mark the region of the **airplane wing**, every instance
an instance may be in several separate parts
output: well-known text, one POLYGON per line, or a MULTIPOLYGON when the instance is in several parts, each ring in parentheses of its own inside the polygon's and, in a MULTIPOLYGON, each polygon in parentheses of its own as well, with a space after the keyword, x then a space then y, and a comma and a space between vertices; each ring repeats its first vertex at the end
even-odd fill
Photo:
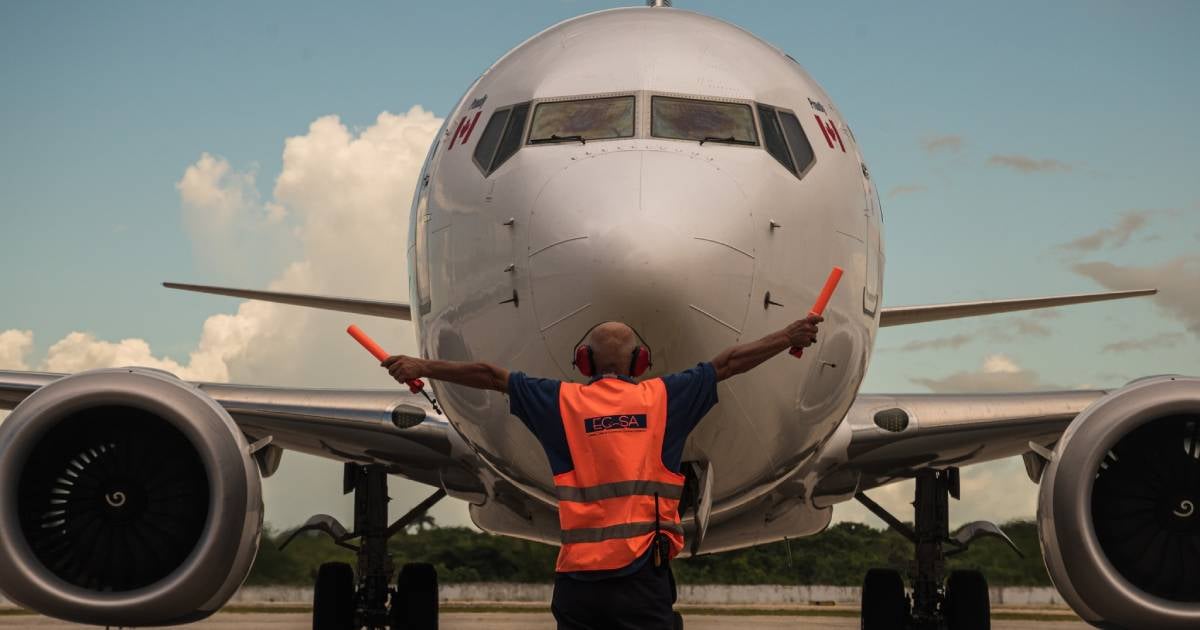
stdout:
MULTIPOLYGON (((1153 295, 1157 293, 1157 288, 1042 297, 893 307, 882 308, 879 327, 896 326, 1044 308, 1153 295)), ((272 302, 319 309, 370 315, 394 319, 411 320, 411 306, 403 303, 368 300, 353 298, 267 291, 182 283, 164 282, 166 288, 272 302)))
MULTIPOLYGON (((444 417, 431 410, 425 399, 404 389, 312 389, 212 383, 192 383, 224 408, 252 443, 270 438, 256 455, 264 477, 274 473, 284 450, 293 450, 340 461, 384 465, 389 473, 445 489, 453 496, 468 498, 482 494, 476 459, 444 417)), ((0 370, 0 409, 12 409, 35 391, 67 375, 63 374, 0 370)))
POLYGON ((1060 391, 993 394, 865 394, 858 397, 835 435, 827 444, 821 456, 826 473, 815 494, 826 497, 820 503, 827 505, 851 498, 854 493, 913 476, 921 468, 959 467, 1019 455, 1025 456, 1027 471, 1035 481, 1040 475, 1040 458, 1035 456, 1039 449, 1048 450, 1076 416, 1091 404, 1110 392, 1104 390, 1060 391))
POLYGON ((354 298, 244 289, 206 285, 164 282, 163 287, 174 289, 280 303, 306 307, 405 320, 411 320, 411 310, 409 305, 404 303, 369 300, 354 298))
POLYGON ((1029 298, 893 307, 883 307, 880 317, 879 327, 895 326, 929 322, 1060 306, 1152 295, 1157 294, 1157 289, 1141 289, 1055 296, 1036 298, 1029 298))

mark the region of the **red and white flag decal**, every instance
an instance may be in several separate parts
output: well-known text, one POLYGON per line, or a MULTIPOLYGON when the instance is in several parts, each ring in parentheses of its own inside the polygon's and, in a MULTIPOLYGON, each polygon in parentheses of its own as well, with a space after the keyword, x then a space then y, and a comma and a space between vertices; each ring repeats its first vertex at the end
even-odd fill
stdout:
POLYGON ((822 119, 820 115, 813 115, 816 120, 823 133, 828 145, 831 149, 835 148, 834 143, 835 140, 843 152, 845 152, 844 144, 837 129, 836 124, 830 119, 828 123, 822 119))
POLYGON ((476 111, 473 117, 464 116, 460 121, 457 126, 453 136, 446 150, 454 148, 456 140, 459 144, 465 144, 469 138, 473 130, 481 115, 481 111, 476 111))

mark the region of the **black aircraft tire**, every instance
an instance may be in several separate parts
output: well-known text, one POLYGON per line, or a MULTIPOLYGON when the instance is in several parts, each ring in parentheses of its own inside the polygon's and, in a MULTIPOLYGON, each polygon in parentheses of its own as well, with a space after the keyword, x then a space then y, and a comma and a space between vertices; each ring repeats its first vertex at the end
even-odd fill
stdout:
POLYGON ((944 611, 948 630, 990 630, 990 602, 987 584, 983 574, 978 571, 966 570, 957 570, 951 572, 947 581, 944 611))
POLYGON ((323 563, 319 568, 314 588, 313 603, 313 630, 350 630, 353 624, 354 610, 354 574, 349 564, 340 562, 323 563))
POLYGON ((438 587, 436 569, 429 563, 407 563, 402 568, 397 578, 397 591, 392 601, 391 616, 393 630, 438 630, 438 587))
POLYGON ((861 630, 891 630, 907 626, 908 608, 905 597, 903 581, 897 570, 875 568, 869 570, 865 576, 861 596, 861 630))

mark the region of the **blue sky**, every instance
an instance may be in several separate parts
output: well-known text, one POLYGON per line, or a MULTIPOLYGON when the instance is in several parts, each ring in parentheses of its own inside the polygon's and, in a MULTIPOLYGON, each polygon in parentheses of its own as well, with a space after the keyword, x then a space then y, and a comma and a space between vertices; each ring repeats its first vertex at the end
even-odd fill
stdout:
MULTIPOLYGON (((1138 374, 1199 371, 1200 301, 1192 295, 1200 279, 1199 125, 1193 116, 1200 98, 1200 4, 1190 2, 814 3, 751 1, 730 3, 678 0, 677 7, 720 16, 789 51, 827 89, 855 132, 883 197, 888 263, 883 301, 891 305, 1092 291, 1162 278, 1163 299, 1061 309, 1055 317, 1005 317, 884 330, 867 389, 922 391, 1003 384, 1038 386, 1118 385, 1138 374)), ((405 112, 416 104, 442 117, 473 79, 502 53, 547 25, 590 10, 635 4, 615 2, 463 2, 363 3, 252 2, 172 3, 7 2, 0 4, 0 277, 0 328, 34 332, 26 363, 35 368, 49 346, 73 331, 88 331, 100 340, 146 339, 154 355, 183 360, 196 346, 207 317, 236 309, 234 301, 177 294, 157 287, 165 279, 265 286, 298 254, 298 243, 279 238, 239 254, 235 268, 201 254, 185 221, 177 182, 205 151, 252 175, 254 194, 271 201, 287 138, 306 135, 315 119, 335 114, 352 132, 372 127, 381 111, 405 112)))

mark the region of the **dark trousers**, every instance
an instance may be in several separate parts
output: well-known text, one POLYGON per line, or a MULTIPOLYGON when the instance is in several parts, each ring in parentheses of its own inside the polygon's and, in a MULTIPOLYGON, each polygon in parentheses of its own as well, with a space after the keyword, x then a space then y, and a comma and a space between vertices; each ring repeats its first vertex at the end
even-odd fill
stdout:
POLYGON ((675 629, 673 607, 676 596, 674 579, 669 566, 654 567, 652 561, 647 561, 641 569, 631 575, 592 581, 583 581, 560 575, 556 576, 551 608, 559 630, 670 630, 675 629))

